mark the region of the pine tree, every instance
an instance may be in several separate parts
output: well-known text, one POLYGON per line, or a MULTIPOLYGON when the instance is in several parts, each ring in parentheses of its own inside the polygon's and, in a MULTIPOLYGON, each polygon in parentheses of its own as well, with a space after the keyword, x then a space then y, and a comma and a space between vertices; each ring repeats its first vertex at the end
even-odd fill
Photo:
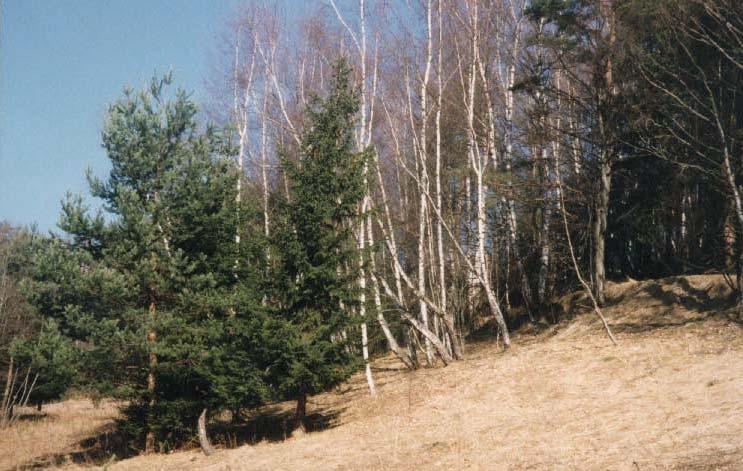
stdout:
MULTIPOLYGON (((258 405, 268 396, 263 383, 264 368, 258 361, 261 350, 252 348, 264 332, 258 291, 263 264, 260 240, 244 236, 245 243, 236 248, 235 173, 228 154, 233 150, 216 128, 198 129, 195 104, 181 90, 171 99, 167 93, 170 77, 153 80, 149 88, 138 93, 127 90, 122 99, 110 106, 103 132, 103 143, 113 167, 107 180, 89 178, 93 196, 102 199, 109 218, 90 215, 80 198, 70 197, 64 202, 60 227, 68 233, 69 244, 57 239, 36 256, 32 299, 45 314, 58 318, 65 333, 86 343, 82 359, 89 382, 98 393, 126 400, 121 428, 130 435, 135 448, 144 443, 146 452, 172 447, 194 436, 197 418, 206 410, 236 409, 258 405), (234 265, 235 255, 245 263, 234 265)), ((240 231, 251 231, 247 223, 240 231)))

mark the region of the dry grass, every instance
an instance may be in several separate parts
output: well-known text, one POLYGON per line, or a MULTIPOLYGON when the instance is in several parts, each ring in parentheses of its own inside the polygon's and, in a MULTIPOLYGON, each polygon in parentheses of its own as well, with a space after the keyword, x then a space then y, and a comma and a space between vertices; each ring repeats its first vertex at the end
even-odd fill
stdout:
POLYGON ((40 413, 31 408, 23 410, 20 420, 9 428, 0 431, 0 470, 15 469, 22 467, 46 467, 74 461, 92 461, 86 455, 86 450, 94 446, 98 436, 112 431, 117 411, 112 403, 105 401, 96 407, 90 400, 69 400, 64 402, 46 405, 40 413))
MULTIPOLYGON (((466 360, 444 368, 408 372, 385 369, 377 371, 379 399, 370 400, 362 377, 355 378, 342 393, 325 394, 311 399, 310 408, 328 415, 338 414, 333 427, 295 439, 244 446, 205 457, 198 450, 124 460, 109 468, 113 470, 203 469, 207 470, 342 469, 573 469, 618 470, 700 469, 743 470, 743 333, 739 324, 726 319, 729 292, 719 277, 704 276, 612 285, 609 298, 618 303, 604 312, 615 327, 621 345, 612 347, 589 312, 538 334, 520 333, 512 350, 503 354, 491 341, 469 346, 466 360)), ((12 444, 34 439, 15 430, 12 444)), ((581 305, 579 297, 564 300, 567 304, 581 305)), ((0 457, 1 468, 15 462, 0 457)), ((50 436, 27 429, 48 442, 50 436)), ((390 359, 377 365, 390 368, 390 359)))

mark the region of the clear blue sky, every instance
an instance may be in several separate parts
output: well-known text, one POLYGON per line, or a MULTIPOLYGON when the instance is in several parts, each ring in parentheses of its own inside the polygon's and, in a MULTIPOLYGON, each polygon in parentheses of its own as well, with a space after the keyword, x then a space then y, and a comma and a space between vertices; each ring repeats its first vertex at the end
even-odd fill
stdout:
POLYGON ((60 209, 60 201, 66 191, 88 193, 84 173, 89 166, 98 175, 105 176, 108 170, 107 158, 100 145, 100 131, 106 105, 119 97, 124 85, 139 87, 157 72, 172 70, 176 83, 192 93, 197 100, 206 98, 204 80, 208 77, 219 35, 224 29, 226 20, 239 4, 237 0, 0 0, 2 4, 2 19, 0 43, 0 218, 16 224, 36 223, 43 232, 55 228, 60 209))

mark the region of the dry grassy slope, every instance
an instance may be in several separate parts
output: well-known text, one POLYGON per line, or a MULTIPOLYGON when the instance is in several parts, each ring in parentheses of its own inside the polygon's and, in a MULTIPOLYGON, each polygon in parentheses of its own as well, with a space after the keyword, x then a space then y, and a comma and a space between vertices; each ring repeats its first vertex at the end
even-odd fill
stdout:
POLYGON ((0 470, 23 469, 30 467, 48 467, 52 465, 61 464, 73 459, 84 457, 86 449, 92 445, 91 436, 100 434, 104 437, 113 432, 113 419, 117 413, 115 405, 107 401, 95 406, 87 399, 71 400, 45 406, 43 412, 39 413, 34 409, 23 410, 21 420, 8 429, 0 430, 0 470))
MULTIPOLYGON (((622 470, 677 469, 743 469, 743 333, 739 324, 728 321, 730 291, 718 276, 693 276, 646 282, 627 282, 610 286, 609 295, 612 305, 605 313, 617 332, 621 346, 613 348, 590 312, 538 334, 519 332, 510 351, 504 354, 491 342, 468 346, 467 359, 448 367, 415 372, 377 371, 380 398, 371 401, 362 378, 355 378, 342 394, 327 394, 312 399, 311 408, 329 415, 337 414, 332 428, 286 441, 267 442, 223 451, 209 458, 196 451, 128 459, 109 467, 113 470, 198 469, 216 470, 333 469, 570 469, 622 470)), ((562 299, 565 310, 575 312, 584 303, 579 295, 562 299)))

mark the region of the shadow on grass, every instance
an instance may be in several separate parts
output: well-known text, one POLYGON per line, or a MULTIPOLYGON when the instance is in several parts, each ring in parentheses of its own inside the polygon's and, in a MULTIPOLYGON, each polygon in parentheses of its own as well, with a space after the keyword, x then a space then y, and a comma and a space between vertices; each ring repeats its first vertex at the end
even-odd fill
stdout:
MULTIPOLYGON (((264 441, 271 442, 278 442, 286 440, 291 435, 294 419, 294 409, 277 406, 268 406, 260 410, 253 412, 248 417, 230 421, 217 421, 210 425, 209 434, 213 444, 226 448, 232 448, 259 443, 264 441)), ((341 410, 311 409, 306 417, 304 423, 307 432, 311 433, 328 429, 336 426, 341 410)))
MULTIPOLYGON (((681 327, 717 318, 743 325, 743 318, 736 313, 736 297, 734 293, 712 285, 708 288, 694 287, 685 275, 654 280, 647 280, 625 290, 620 294, 608 298, 603 310, 608 310, 612 308, 629 309, 630 304, 623 308, 624 304, 630 302, 656 307, 651 315, 642 316, 631 320, 620 314, 617 319, 610 316, 608 320, 613 330, 620 333, 639 333, 660 329, 681 327)), ((519 336, 519 344, 527 344, 538 337, 555 335, 569 326, 571 321, 579 314, 592 313, 593 307, 586 293, 581 290, 554 301, 531 313, 537 322, 530 322, 524 307, 514 308, 506 320, 513 336, 519 336)), ((468 334, 467 342, 473 346, 491 342, 496 338, 497 332, 493 322, 487 322, 480 328, 468 334)))
MULTIPOLYGON (((742 320, 730 312, 736 303, 734 292, 724 296, 711 296, 709 290, 693 287, 686 277, 670 277, 650 283, 640 289, 637 294, 646 296, 648 300, 658 302, 666 308, 652 317, 633 322, 616 323, 611 326, 618 332, 628 332, 632 333, 645 332, 657 329, 680 327, 705 321, 716 317, 738 323, 742 320), (695 313, 690 317, 683 317, 676 311, 679 307, 690 313, 695 313)), ((611 300, 613 305, 621 303, 624 297, 611 300)))
POLYGON ((676 276, 655 280, 648 280, 641 285, 627 290, 619 295, 608 298, 608 306, 619 305, 629 299, 635 297, 646 297, 650 300, 655 300, 668 307, 681 306, 690 311, 703 312, 726 309, 735 305, 735 294, 731 291, 724 295, 712 287, 712 292, 716 292, 714 296, 710 296, 710 290, 694 287, 689 281, 688 277, 676 276))
MULTIPOLYGON (((563 299, 563 303, 557 302, 552 302, 537 308, 532 308, 531 313, 535 321, 531 321, 526 308, 522 306, 514 307, 507 314, 505 319, 511 336, 519 338, 518 343, 523 344, 536 341, 544 335, 555 335, 559 330, 569 325, 564 321, 572 321, 576 313, 584 312, 591 308, 588 300, 584 293, 578 292, 563 299)), ((466 340, 468 346, 474 347, 488 345, 497 339, 501 342, 497 326, 491 315, 487 314, 490 318, 478 328, 467 333, 466 340)))
POLYGON ((119 433, 114 424, 108 424, 95 431, 94 435, 79 442, 76 451, 61 453, 50 454, 37 457, 32 460, 14 468, 22 470, 29 469, 46 469, 72 463, 80 465, 99 466, 112 462, 117 459, 127 458, 137 454, 128 447, 127 443, 122 434, 119 433))
POLYGON ((720 310, 731 307, 735 301, 734 295, 726 297, 712 298, 707 290, 696 288, 692 286, 686 278, 682 277, 661 280, 656 283, 652 283, 643 290, 650 296, 667 306, 680 305, 689 310, 697 312, 706 312, 714 310, 720 310), (677 293, 673 291, 673 285, 681 289, 681 293, 677 293))
MULTIPOLYGON (((215 446, 222 448, 234 448, 245 445, 255 444, 263 441, 278 442, 288 439, 291 433, 293 421, 293 410, 276 406, 267 406, 258 411, 252 412, 249 417, 236 420, 214 420, 209 426, 210 439, 215 446)), ((108 424, 95 431, 94 435, 79 442, 74 451, 44 455, 13 468, 17 470, 45 469, 72 464, 87 466, 105 467, 113 462, 138 455, 141 450, 132 449, 124 435, 118 430, 115 424, 108 424)), ((321 431, 335 426, 341 410, 325 410, 319 408, 306 416, 305 425, 307 432, 321 431)), ((183 445, 182 450, 198 447, 195 437, 193 442, 183 445)))
POLYGON ((23 411, 15 414, 13 420, 20 423, 25 422, 37 422, 42 420, 57 417, 53 414, 51 414, 44 412, 36 412, 38 411, 31 412, 27 412, 23 411))
POLYGON ((672 320, 657 322, 650 322, 634 323, 630 322, 626 323, 612 323, 611 326, 612 330, 616 333, 639 333, 662 329, 681 327, 693 324, 702 323, 707 320, 715 317, 719 317, 721 313, 713 312, 706 312, 708 313, 697 316, 680 320, 672 320))

